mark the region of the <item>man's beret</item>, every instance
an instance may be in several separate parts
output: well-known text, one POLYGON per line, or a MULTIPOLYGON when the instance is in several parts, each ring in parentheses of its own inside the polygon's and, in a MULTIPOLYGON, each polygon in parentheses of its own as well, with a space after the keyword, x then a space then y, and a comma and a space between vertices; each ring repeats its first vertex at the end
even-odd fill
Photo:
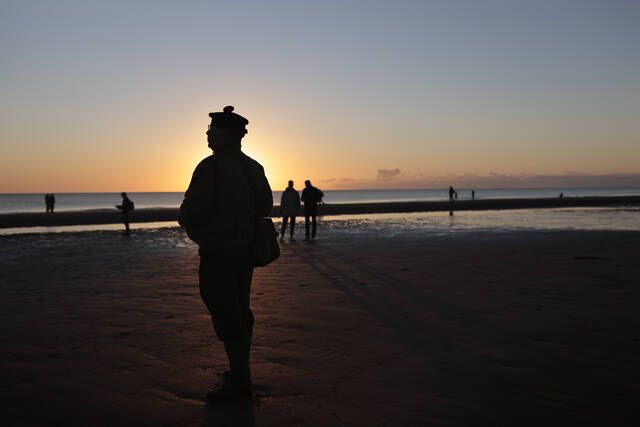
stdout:
POLYGON ((208 114, 212 120, 211 124, 219 127, 228 128, 245 129, 245 127, 249 122, 247 119, 240 115, 233 112, 234 108, 233 106, 227 106, 223 108, 223 112, 213 112, 208 114))

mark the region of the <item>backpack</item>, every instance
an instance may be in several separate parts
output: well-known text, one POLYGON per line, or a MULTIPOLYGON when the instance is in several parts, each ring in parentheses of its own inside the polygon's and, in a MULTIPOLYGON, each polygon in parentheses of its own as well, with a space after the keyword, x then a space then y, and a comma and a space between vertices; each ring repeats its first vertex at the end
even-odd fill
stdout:
POLYGON ((134 209, 134 203, 129 199, 127 199, 123 201, 122 207, 122 211, 127 213, 133 211, 134 209))

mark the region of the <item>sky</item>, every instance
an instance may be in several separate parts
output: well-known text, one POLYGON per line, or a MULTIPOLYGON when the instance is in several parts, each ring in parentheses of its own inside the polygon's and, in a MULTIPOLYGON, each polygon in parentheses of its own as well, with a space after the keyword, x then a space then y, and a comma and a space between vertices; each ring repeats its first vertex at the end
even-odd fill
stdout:
POLYGON ((283 189, 290 178, 300 187, 306 178, 322 188, 429 188, 454 184, 502 186, 526 185, 528 179, 553 185, 571 182, 640 184, 640 2, 635 0, 435 1, 174 1, 24 1, 0 0, 0 193, 134 191, 184 191, 196 164, 210 153, 205 137, 210 113, 231 105, 250 121, 242 149, 262 164, 274 189, 283 189))

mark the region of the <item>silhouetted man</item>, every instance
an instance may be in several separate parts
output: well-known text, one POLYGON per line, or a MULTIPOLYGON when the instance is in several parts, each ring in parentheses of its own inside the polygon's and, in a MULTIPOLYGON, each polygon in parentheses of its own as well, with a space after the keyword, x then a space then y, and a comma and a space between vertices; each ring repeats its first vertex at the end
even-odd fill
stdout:
POLYGON ((451 185, 449 188, 449 198, 450 206, 449 215, 452 216, 453 216, 453 206, 454 196, 456 200, 457 198, 457 193, 451 185))
POLYGON ((53 193, 48 193, 45 195, 46 213, 52 213, 54 212, 55 202, 55 197, 53 193))
POLYGON ((134 203, 130 200, 125 192, 121 192, 122 201, 122 205, 116 205, 116 208, 121 209, 123 222, 125 226, 125 230, 124 234, 130 237, 130 231, 129 218, 130 212, 134 211, 134 203))
POLYGON ((310 180, 305 180, 305 188, 302 193, 302 200, 304 203, 305 225, 306 237, 307 241, 310 237, 310 218, 311 220, 311 237, 315 239, 316 233, 316 228, 317 206, 319 202, 321 202, 324 195, 322 191, 311 185, 310 180))
POLYGON ((300 209, 301 205, 300 196, 297 190, 293 187, 294 183, 291 179, 288 183, 288 187, 283 192, 281 196, 280 207, 280 212, 282 217, 281 240, 283 239, 285 234, 288 220, 290 219, 290 239, 294 240, 296 216, 300 209))
POLYGON ((199 163, 194 172, 179 212, 179 222, 186 230, 189 237, 199 245, 200 263, 199 272, 200 294, 211 315, 214 330, 217 336, 223 343, 231 370, 224 373, 222 385, 207 393, 207 400, 238 399, 251 397, 251 377, 249 365, 249 358, 254 319, 250 306, 250 291, 253 269, 250 251, 257 219, 270 215, 273 205, 272 193, 262 166, 241 151, 241 139, 245 136, 248 120, 233 112, 233 107, 227 106, 222 112, 210 113, 211 123, 207 132, 208 145, 215 153, 199 163))
POLYGON ((472 190, 471 192, 472 200, 475 200, 475 190, 472 190))

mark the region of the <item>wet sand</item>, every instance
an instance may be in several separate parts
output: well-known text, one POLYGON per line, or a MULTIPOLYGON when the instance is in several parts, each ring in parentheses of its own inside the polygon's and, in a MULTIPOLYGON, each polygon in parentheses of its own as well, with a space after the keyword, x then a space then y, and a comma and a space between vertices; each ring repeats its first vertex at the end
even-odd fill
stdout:
POLYGON ((283 242, 281 260, 256 272, 251 296, 257 322, 252 357, 256 398, 244 404, 206 405, 201 398, 225 367, 223 348, 216 340, 197 288, 197 251, 179 229, 138 230, 131 239, 109 231, 0 237, 0 286, 3 425, 127 426, 446 425, 638 425, 637 397, 640 392, 640 290, 640 232, 569 232, 465 233, 424 237, 381 238, 372 232, 355 238, 335 230, 314 242, 283 242))
MULTIPOLYGON (((640 206, 640 196, 611 196, 609 197, 577 197, 551 198, 513 199, 458 200, 452 203, 445 201, 401 202, 334 204, 328 204, 320 206, 319 215, 342 215, 388 213, 433 212, 454 210, 455 211, 553 208, 582 207, 627 206, 640 206)), ((115 224, 123 222, 120 211, 112 210, 63 211, 52 214, 31 212, 0 214, 0 228, 83 225, 98 224, 115 224)), ((177 208, 154 208, 152 209, 138 209, 131 213, 129 222, 134 223, 168 221, 175 221, 177 217, 177 208)), ((279 207, 275 206, 271 216, 279 217, 279 207)))

